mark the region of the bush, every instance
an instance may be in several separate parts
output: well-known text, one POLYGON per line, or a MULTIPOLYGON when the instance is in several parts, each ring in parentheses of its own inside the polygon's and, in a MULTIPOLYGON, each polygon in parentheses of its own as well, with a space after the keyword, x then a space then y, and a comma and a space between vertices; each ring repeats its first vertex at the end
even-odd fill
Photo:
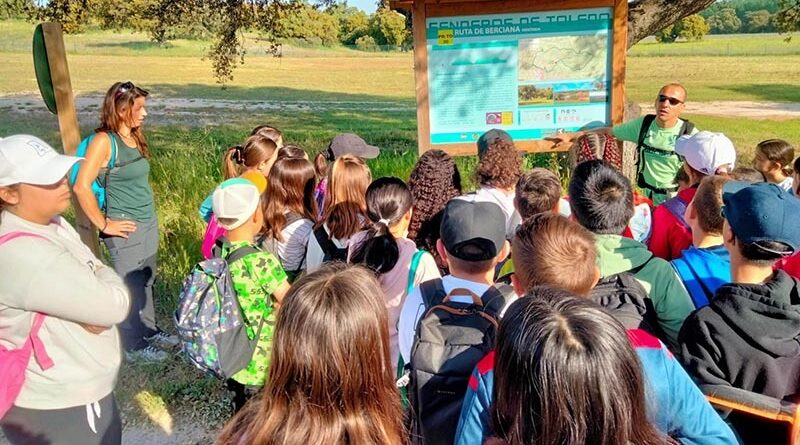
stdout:
POLYGON ((742 26, 742 22, 737 15, 735 9, 731 8, 725 8, 708 18, 708 24, 712 32, 716 34, 730 34, 738 32, 742 26))
POLYGON ((656 41, 663 43, 670 43, 674 42, 679 38, 691 41, 694 40, 701 40, 709 31, 709 27, 704 18, 699 15, 693 15, 684 18, 677 22, 667 27, 655 34, 656 41))
POLYGON ((378 52, 379 48, 374 38, 368 35, 363 36, 358 38, 355 42, 356 47, 358 50, 370 52, 378 52))

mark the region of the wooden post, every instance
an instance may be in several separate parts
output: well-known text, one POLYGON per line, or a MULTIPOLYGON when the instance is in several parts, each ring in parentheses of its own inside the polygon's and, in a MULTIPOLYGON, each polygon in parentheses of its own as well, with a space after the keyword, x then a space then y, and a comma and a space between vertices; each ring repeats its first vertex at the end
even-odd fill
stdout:
MULTIPOLYGON (((42 28, 48 60, 58 113, 57 113, 64 154, 74 155, 81 140, 76 110, 67 61, 62 29, 60 23, 43 23, 42 28)), ((76 215, 77 227, 81 239, 97 257, 100 257, 100 252, 96 229, 81 208, 74 194, 72 200, 76 215)))

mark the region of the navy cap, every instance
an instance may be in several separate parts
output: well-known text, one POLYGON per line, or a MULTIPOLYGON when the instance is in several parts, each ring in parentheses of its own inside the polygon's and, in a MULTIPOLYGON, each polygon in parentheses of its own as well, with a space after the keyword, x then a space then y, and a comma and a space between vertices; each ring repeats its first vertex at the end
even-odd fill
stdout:
POLYGON ((479 158, 482 158, 488 150, 491 144, 497 140, 502 140, 508 142, 513 142, 511 136, 505 131, 501 129, 491 129, 484 133, 479 137, 477 141, 478 155, 479 158))
POLYGON ((492 259, 500 253, 506 240, 506 219, 502 210, 496 203, 471 201, 455 198, 449 201, 444 210, 440 230, 440 237, 449 255, 467 261, 482 261, 492 259))
POLYGON ((784 243, 791 248, 792 252, 796 252, 800 244, 800 226, 795 219, 800 215, 800 199, 785 191, 776 184, 766 183, 751 183, 739 181, 728 181, 723 188, 723 213, 737 239, 746 244, 768 241, 784 243))

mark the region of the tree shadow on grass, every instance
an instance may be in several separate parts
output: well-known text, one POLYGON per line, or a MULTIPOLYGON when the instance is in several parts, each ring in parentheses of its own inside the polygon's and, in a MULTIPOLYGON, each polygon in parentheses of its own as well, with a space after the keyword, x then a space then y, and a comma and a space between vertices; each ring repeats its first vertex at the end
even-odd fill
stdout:
POLYGON ((126 49, 134 51, 144 51, 156 49, 167 49, 173 46, 168 42, 163 44, 151 41, 128 41, 126 42, 93 42, 84 44, 86 47, 103 48, 117 48, 126 49))
POLYGON ((758 100, 780 102, 800 102, 800 89, 797 85, 783 84, 768 84, 750 83, 752 84, 714 86, 709 88, 719 90, 730 91, 742 94, 755 96, 758 100))
POLYGON ((142 86, 158 97, 193 99, 200 100, 204 99, 223 100, 274 101, 301 102, 353 102, 353 107, 361 103, 369 103, 382 102, 404 106, 414 106, 414 98, 400 98, 392 96, 339 92, 271 86, 255 87, 228 85, 224 89, 218 85, 191 83, 193 84, 143 84, 142 86))

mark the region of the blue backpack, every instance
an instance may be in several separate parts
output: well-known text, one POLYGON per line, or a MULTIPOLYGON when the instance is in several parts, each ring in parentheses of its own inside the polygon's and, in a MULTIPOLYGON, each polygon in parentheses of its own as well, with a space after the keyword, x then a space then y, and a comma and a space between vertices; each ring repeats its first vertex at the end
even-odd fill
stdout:
MULTIPOLYGON (((107 188, 110 175, 118 171, 123 167, 127 165, 142 159, 141 155, 128 161, 116 164, 117 152, 117 143, 113 133, 107 133, 111 142, 111 151, 109 161, 106 167, 101 169, 97 177, 92 183, 91 188, 100 209, 104 214, 107 213, 107 188)), ((76 156, 81 157, 85 157, 89 146, 97 133, 93 133, 81 141, 76 151, 76 156)), ((74 187, 82 163, 76 163, 72 168, 69 175, 69 185, 74 187)))
POLYGON ((229 266, 236 261, 259 250, 252 246, 244 246, 231 252, 224 258, 213 258, 202 261, 195 266, 185 280, 179 297, 180 301, 174 317, 178 335, 181 341, 183 351, 197 368, 223 379, 227 379, 248 366, 257 345, 265 319, 263 316, 259 323, 256 334, 253 339, 248 338, 247 325, 255 326, 250 320, 246 320, 238 300, 231 277, 229 266))

